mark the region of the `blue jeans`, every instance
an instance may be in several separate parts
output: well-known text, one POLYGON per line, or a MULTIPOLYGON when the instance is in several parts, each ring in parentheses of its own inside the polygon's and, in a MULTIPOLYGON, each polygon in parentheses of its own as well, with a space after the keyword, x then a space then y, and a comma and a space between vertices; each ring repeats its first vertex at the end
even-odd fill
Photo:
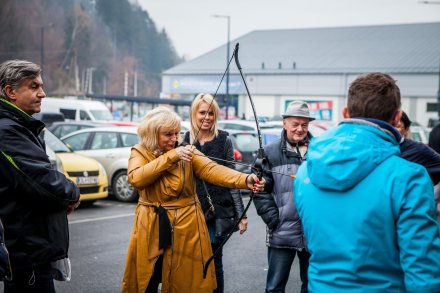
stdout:
MULTIPOLYGON (((217 287, 214 291, 214 293, 223 293, 224 291, 224 273, 222 260, 223 252, 222 253, 223 248, 222 247, 218 254, 214 257, 215 271, 216 273, 217 287)), ((220 245, 222 243, 211 243, 212 249, 214 253, 220 245)))
POLYGON ((266 293, 284 293, 287 282, 289 278, 290 270, 296 254, 298 255, 300 272, 300 277, 302 284, 301 289, 301 293, 309 292, 307 288, 308 284, 307 272, 309 263, 310 254, 306 250, 299 251, 292 249, 268 247, 268 262, 269 266, 268 270, 266 286, 266 293))

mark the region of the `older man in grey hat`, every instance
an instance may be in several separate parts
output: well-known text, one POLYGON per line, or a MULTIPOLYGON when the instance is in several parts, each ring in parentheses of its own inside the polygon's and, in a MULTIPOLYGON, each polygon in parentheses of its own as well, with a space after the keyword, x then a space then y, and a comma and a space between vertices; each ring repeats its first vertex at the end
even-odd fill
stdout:
POLYGON ((283 128, 281 138, 265 147, 266 162, 264 178, 266 179, 265 192, 256 195, 254 201, 257 211, 267 226, 267 232, 266 243, 268 247, 268 270, 266 286, 266 292, 284 292, 294 258, 298 254, 300 270, 300 276, 302 283, 301 292, 307 292, 307 273, 310 255, 307 250, 301 222, 292 199, 293 189, 293 183, 292 178, 285 175, 295 175, 299 167, 306 157, 307 149, 311 136, 308 130, 309 122, 314 119, 310 114, 307 103, 303 101, 292 101, 283 115, 283 128))

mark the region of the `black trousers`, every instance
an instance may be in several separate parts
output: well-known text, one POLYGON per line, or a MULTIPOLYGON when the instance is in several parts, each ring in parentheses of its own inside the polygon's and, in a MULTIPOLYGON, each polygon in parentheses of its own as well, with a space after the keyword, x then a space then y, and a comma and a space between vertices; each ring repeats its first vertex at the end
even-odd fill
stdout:
POLYGON ((45 264, 34 268, 33 270, 21 271, 13 271, 13 279, 10 281, 4 280, 4 292, 7 293, 55 293, 54 281, 51 272, 51 268, 50 264, 45 264))
POLYGON ((157 293, 159 284, 162 282, 162 274, 163 260, 163 256, 160 256, 156 262, 155 265, 153 274, 150 280, 146 290, 145 293, 157 293))

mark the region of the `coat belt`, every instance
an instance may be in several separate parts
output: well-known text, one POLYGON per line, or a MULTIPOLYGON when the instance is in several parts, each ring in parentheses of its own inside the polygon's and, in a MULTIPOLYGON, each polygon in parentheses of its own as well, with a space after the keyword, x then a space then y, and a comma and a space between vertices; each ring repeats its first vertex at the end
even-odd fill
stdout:
POLYGON ((196 196, 195 194, 194 197, 185 197, 174 200, 167 202, 160 203, 158 202, 152 202, 139 198, 139 199, 138 203, 145 206, 156 207, 161 206, 167 210, 172 210, 182 208, 187 206, 194 205, 196 196))
POLYGON ((155 203, 146 201, 140 198, 139 200, 139 204, 153 207, 155 212, 159 218, 159 249, 162 249, 171 246, 172 233, 171 224, 167 214, 167 210, 172 210, 182 208, 194 204, 195 202, 194 198, 184 197, 186 198, 178 199, 173 201, 162 203, 155 203))

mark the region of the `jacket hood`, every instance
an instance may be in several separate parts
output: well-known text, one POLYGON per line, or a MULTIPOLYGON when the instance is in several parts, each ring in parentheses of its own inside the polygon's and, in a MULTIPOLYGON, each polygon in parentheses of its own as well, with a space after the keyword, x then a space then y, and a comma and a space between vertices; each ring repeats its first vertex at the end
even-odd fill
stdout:
POLYGON ((311 182, 318 188, 339 191, 349 190, 369 175, 371 171, 389 157, 400 154, 399 146, 398 142, 400 138, 391 125, 385 122, 375 123, 370 119, 346 119, 338 127, 327 131, 319 137, 313 139, 309 147, 307 161, 308 174, 311 182))

